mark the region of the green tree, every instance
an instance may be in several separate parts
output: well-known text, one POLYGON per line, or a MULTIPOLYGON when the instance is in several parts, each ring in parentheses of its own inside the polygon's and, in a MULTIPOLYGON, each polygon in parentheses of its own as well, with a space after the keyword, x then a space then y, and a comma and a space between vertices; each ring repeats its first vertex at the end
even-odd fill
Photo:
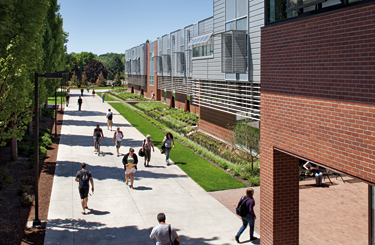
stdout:
POLYGON ((253 171, 254 166, 254 162, 256 162, 258 158, 260 153, 259 146, 260 132, 258 128, 253 127, 252 122, 248 117, 244 119, 236 122, 236 124, 227 128, 231 131, 228 135, 228 139, 227 140, 231 148, 231 152, 235 155, 240 159, 246 162, 250 162, 253 171))
POLYGON ((119 74, 120 73, 116 73, 114 80, 114 85, 117 86, 121 86, 121 80, 119 74))
POLYGON ((77 75, 74 73, 73 74, 70 81, 70 86, 76 86, 80 85, 77 75))
POLYGON ((84 72, 84 69, 86 65, 87 65, 90 60, 97 60, 97 56, 91 52, 82 52, 74 55, 75 59, 76 59, 77 63, 78 66, 81 71, 81 73, 84 72))
POLYGON ((106 54, 105 54, 98 56, 98 60, 101 61, 108 70, 108 72, 107 79, 112 80, 114 80, 116 73, 119 73, 121 76, 122 72, 124 75, 124 59, 125 55, 123 54, 112 53, 108 53, 106 54))
POLYGON ((96 83, 98 86, 102 86, 102 87, 106 86, 106 81, 102 72, 100 72, 100 73, 96 82, 96 83))
POLYGON ((87 77, 85 73, 83 73, 82 76, 81 85, 83 86, 87 86, 88 85, 88 81, 87 77))
MULTIPOLYGON (((12 0, 7 3, 7 7, 10 16, 2 26, 3 30, 0 36, 0 134, 0 145, 5 145, 7 140, 12 139, 11 148, 14 149, 14 143, 15 139, 21 140, 24 134, 27 123, 31 121, 30 110, 32 108, 34 87, 33 88, 34 77, 34 73, 40 69, 43 56, 43 36, 45 29, 45 19, 48 7, 48 0, 31 0, 27 1, 19 0, 12 0)), ((11 153, 13 158, 14 152, 11 153)), ((42 83, 39 87, 43 87, 42 83)))

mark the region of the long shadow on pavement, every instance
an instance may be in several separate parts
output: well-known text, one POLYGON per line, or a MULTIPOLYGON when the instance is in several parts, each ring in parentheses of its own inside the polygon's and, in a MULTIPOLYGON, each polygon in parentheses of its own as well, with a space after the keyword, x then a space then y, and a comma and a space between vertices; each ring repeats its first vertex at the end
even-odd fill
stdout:
MULTIPOLYGON (((107 123, 100 122, 94 121, 90 121, 86 120, 84 121, 80 120, 76 120, 66 119, 68 120, 64 120, 64 124, 70 126, 90 126, 90 124, 93 128, 92 129, 93 131, 97 124, 104 130, 104 128, 107 132, 107 123)), ((112 129, 113 129, 112 133, 114 133, 116 128, 119 127, 132 127, 131 125, 127 124, 119 124, 115 122, 117 121, 113 121, 113 125, 112 129)))
MULTIPOLYGON (((109 179, 125 181, 122 176, 124 169, 116 167, 100 166, 90 165, 89 162, 86 169, 90 171, 94 179, 101 180, 109 179)), ((81 168, 81 162, 69 161, 58 161, 57 164, 59 167, 55 172, 55 176, 63 177, 67 177, 75 178, 76 174, 81 168)), ((182 175, 166 173, 159 173, 149 172, 146 170, 138 170, 135 174, 135 180, 142 178, 162 179, 175 178, 189 178, 185 175, 182 175)))
MULTIPOLYGON (((132 226, 112 227, 106 227, 106 224, 98 222, 92 222, 81 219, 54 219, 48 220, 48 224, 45 244, 59 244, 65 240, 68 243, 67 238, 74 239, 75 244, 152 244, 156 243, 155 238, 152 242, 149 237, 152 228, 140 229, 133 225, 132 226)), ((207 238, 200 237, 198 238, 192 238, 179 233, 180 240, 182 244, 201 245, 212 244, 212 242, 217 241, 219 237, 207 238)), ((229 243, 224 243, 220 245, 229 245, 229 243)))
MULTIPOLYGON (((77 146, 88 147, 92 147, 94 150, 94 140, 93 136, 81 135, 74 135, 70 134, 72 135, 61 135, 61 137, 71 137, 69 141, 69 139, 63 139, 60 141, 60 145, 77 146)), ((124 132, 125 137, 122 141, 122 146, 129 147, 141 147, 143 142, 143 140, 135 140, 130 138, 126 138, 126 133, 124 132)), ((115 146, 113 143, 113 136, 114 130, 110 135, 110 137, 104 130, 104 136, 105 136, 102 140, 101 146, 113 146, 114 152, 117 150, 115 150, 115 146)), ((125 151, 128 152, 128 149, 125 151)))

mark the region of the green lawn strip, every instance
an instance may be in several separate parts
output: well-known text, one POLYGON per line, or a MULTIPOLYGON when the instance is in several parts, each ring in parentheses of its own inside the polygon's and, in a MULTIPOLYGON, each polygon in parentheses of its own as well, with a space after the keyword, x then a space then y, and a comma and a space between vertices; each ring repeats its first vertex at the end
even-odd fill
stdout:
MULTIPOLYGON (((111 87, 112 86, 107 86, 109 87, 91 87, 91 89, 98 90, 108 89, 113 89, 111 87)), ((127 87, 119 87, 117 86, 113 88, 114 89, 127 89, 127 87)))
POLYGON ((105 93, 105 101, 119 101, 119 99, 111 95, 110 93, 106 92, 105 93))
MULTIPOLYGON (((60 92, 62 91, 57 91, 57 104, 61 104, 61 96, 63 100, 63 105, 65 102, 66 91, 60 92)), ((49 97, 48 98, 48 104, 50 105, 54 105, 55 103, 55 93, 54 93, 49 97)))
MULTIPOLYGON (((188 148, 177 141, 175 141, 176 147, 172 149, 170 156, 171 160, 175 163, 188 175, 204 189, 207 191, 215 191, 247 187, 246 185, 221 169, 215 166, 188 148)), ((139 131, 144 135, 151 134, 153 141, 158 148, 160 148, 162 144, 162 140, 166 134, 157 127, 130 109, 119 103, 109 103, 139 131)))

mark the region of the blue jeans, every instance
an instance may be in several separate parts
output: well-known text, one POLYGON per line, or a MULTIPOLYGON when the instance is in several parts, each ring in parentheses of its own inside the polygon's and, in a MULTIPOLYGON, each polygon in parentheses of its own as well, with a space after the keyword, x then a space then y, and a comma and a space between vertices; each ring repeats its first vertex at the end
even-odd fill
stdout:
POLYGON ((68 108, 69 102, 69 100, 66 100, 66 105, 68 108))
POLYGON ((81 108, 82 104, 78 104, 79 106, 79 111, 81 111, 81 108))
POLYGON ((104 103, 104 99, 106 98, 102 97, 102 103, 104 103))
POLYGON ((169 147, 165 147, 166 161, 167 162, 169 163, 169 154, 171 150, 171 148, 169 147))
POLYGON ((241 216, 243 224, 241 228, 239 230, 237 234, 238 237, 240 237, 243 232, 246 228, 249 223, 250 229, 250 237, 253 237, 254 233, 254 227, 255 221, 254 217, 250 214, 246 215, 248 216, 242 217, 241 216))

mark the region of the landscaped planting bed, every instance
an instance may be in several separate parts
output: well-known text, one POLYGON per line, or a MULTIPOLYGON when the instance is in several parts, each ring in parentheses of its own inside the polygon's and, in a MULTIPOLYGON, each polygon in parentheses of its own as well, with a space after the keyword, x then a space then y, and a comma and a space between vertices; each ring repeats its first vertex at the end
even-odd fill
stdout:
POLYGON ((145 98, 142 96, 125 91, 119 90, 121 91, 112 90, 111 93, 112 94, 118 97, 123 100, 128 101, 146 100, 148 100, 149 99, 145 98))

